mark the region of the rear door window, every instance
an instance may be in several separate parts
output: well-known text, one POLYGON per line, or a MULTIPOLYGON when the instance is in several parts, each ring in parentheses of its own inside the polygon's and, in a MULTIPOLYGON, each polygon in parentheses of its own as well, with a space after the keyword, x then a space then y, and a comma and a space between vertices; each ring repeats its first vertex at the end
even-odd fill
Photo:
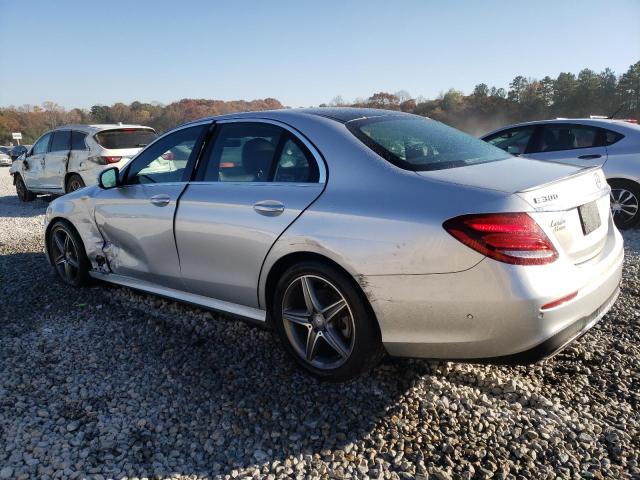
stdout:
POLYGON ((71 149, 75 151, 81 150, 85 150, 87 149, 85 141, 86 134, 82 132, 74 131, 72 133, 71 145, 71 149))
POLYGON ((283 131, 280 127, 265 123, 240 122, 219 125, 214 144, 208 157, 203 180, 208 181, 235 182, 264 182, 269 181, 276 153, 283 131))
POLYGON ((49 150, 51 152, 58 152, 69 151, 71 143, 71 131, 67 130, 54 131, 53 136, 49 150))
POLYGON ((558 124, 545 124, 543 128, 541 135, 538 151, 540 152, 561 151, 602 146, 602 136, 599 128, 586 125, 558 124))
POLYGON ((118 149, 141 148, 152 142, 157 137, 156 132, 150 129, 128 128, 107 130, 95 134, 94 138, 99 145, 107 149, 118 149))
POLYGON ((521 127, 510 129, 497 133, 485 138, 485 141, 509 153, 518 155, 526 153, 530 142, 535 130, 535 126, 531 126, 521 127))
POLYGON ((204 173, 201 177, 203 181, 228 182, 267 182, 300 183, 317 182, 319 177, 318 166, 306 147, 288 131, 278 126, 260 122, 233 122, 221 124, 218 128, 213 145, 208 154, 204 173))

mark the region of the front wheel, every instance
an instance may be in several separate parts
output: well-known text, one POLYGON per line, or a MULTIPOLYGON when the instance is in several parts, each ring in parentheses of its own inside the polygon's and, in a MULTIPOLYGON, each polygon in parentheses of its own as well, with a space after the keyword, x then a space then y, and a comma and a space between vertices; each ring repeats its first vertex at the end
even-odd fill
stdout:
POLYGON ((316 262, 303 262, 288 269, 281 278, 276 288, 272 304, 272 313, 275 326, 286 349, 299 366, 322 380, 337 381, 346 381, 358 376, 374 367, 384 355, 378 325, 366 300, 354 284, 352 279, 336 268, 316 262))
POLYGON ((25 202, 30 202, 35 200, 36 196, 34 193, 28 190, 21 176, 16 175, 15 186, 17 195, 20 201, 25 202))
POLYGON ((610 180, 611 192, 610 196, 612 213, 615 224, 621 229, 625 229, 630 228, 636 225, 640 219, 639 211, 640 201, 640 186, 634 182, 623 180, 610 180))
POLYGON ((67 222, 61 221, 57 221, 51 228, 48 239, 49 243, 49 253, 51 261, 59 278, 64 282, 75 287, 87 285, 89 281, 89 277, 90 263, 86 255, 82 241, 77 233, 67 222))

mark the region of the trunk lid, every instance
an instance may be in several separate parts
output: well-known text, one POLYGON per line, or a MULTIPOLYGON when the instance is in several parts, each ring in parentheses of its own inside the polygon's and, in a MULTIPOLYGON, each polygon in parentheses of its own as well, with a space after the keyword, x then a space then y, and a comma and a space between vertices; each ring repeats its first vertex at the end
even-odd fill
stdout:
POLYGON ((609 229, 610 209, 609 187, 602 170, 598 167, 584 168, 574 175, 515 193, 534 208, 534 212, 529 213, 556 245, 576 264, 585 262, 597 255, 604 247, 609 229))
POLYGON ((528 213, 539 225, 553 242, 560 253, 564 253, 574 264, 582 263, 596 256, 604 246, 609 228, 610 207, 609 202, 609 187, 600 167, 587 168, 548 161, 540 161, 522 158, 513 158, 505 160, 453 169, 419 172, 421 176, 445 182, 501 191, 516 195, 529 204, 532 209, 528 213))

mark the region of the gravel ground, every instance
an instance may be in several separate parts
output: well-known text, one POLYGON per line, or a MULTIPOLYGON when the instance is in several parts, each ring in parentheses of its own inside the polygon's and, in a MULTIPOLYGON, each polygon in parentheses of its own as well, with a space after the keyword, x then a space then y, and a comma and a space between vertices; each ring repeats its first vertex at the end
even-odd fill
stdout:
POLYGON ((640 231, 625 232, 627 254, 623 292, 610 314, 588 334, 551 361, 532 367, 497 367, 389 359, 368 376, 344 385, 322 384, 294 369, 271 332, 201 310, 126 289, 104 285, 74 291, 57 282, 42 253, 41 226, 47 199, 20 205, 5 168, 0 172, 0 436, 0 478, 211 478, 281 477, 434 478, 640 478, 639 350, 639 301, 640 231))

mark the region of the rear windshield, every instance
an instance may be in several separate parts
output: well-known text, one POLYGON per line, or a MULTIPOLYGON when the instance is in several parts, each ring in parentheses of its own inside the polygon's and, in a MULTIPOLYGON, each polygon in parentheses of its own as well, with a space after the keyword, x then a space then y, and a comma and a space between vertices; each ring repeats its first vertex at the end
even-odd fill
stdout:
POLYGON ((143 147, 152 142, 157 136, 153 130, 145 129, 126 128, 120 129, 108 130, 97 133, 94 137, 98 144, 107 149, 117 149, 138 148, 143 147))
POLYGON ((356 120, 345 123, 349 130, 372 150, 395 165, 408 170, 416 171, 439 170, 502 160, 511 157, 511 155, 483 141, 440 123, 426 118, 396 117, 386 116, 356 120))

